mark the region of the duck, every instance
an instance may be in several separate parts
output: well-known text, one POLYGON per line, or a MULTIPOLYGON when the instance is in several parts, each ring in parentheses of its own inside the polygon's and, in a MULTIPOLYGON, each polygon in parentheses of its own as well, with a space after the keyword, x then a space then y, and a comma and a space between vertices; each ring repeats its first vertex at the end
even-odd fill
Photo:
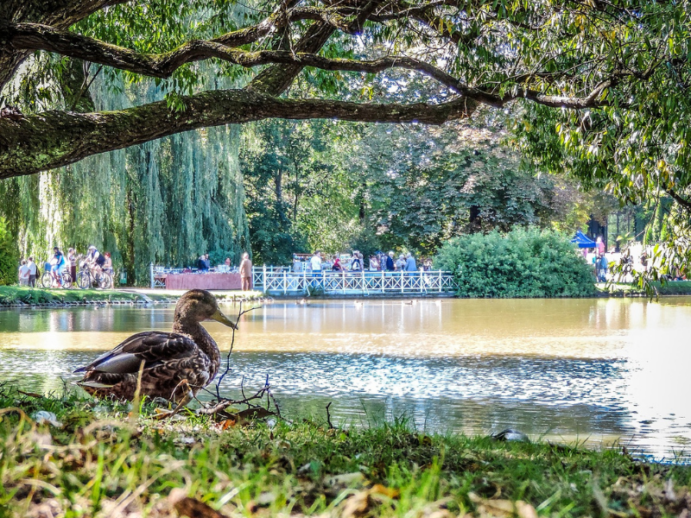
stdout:
POLYGON ((214 320, 234 329, 238 326, 220 311, 216 298, 209 291, 196 289, 188 291, 177 301, 172 332, 148 331, 132 335, 110 351, 100 356, 90 364, 76 369, 74 373, 84 373, 83 379, 76 383, 92 396, 99 398, 110 398, 130 401, 134 399, 140 367, 143 362, 140 394, 155 398, 161 398, 183 405, 213 380, 220 367, 220 351, 215 341, 201 324, 205 320, 214 320))

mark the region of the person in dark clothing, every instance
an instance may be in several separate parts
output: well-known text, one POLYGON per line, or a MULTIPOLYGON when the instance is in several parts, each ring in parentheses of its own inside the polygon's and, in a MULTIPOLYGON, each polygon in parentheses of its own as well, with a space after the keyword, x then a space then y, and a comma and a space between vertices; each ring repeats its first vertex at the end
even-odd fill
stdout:
POLYGON ((197 266, 200 271, 208 271, 210 268, 210 261, 208 261, 206 254, 202 254, 199 259, 198 262, 197 266))
POLYGON ((395 271, 394 260, 393 262, 394 252, 390 251, 388 255, 387 257, 386 255, 386 271, 395 271))

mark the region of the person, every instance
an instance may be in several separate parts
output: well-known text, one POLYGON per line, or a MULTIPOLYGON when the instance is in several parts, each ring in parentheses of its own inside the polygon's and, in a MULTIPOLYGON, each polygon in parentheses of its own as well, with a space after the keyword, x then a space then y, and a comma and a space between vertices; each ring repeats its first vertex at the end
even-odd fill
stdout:
POLYGON ((608 264, 607 259, 604 253, 598 258, 599 266, 599 273, 598 278, 599 282, 607 282, 606 274, 607 275, 608 264))
POLYGON ((54 247, 54 255, 51 261, 51 275, 54 280, 56 284, 61 285, 62 281, 60 277, 65 267, 66 262, 65 258, 63 254, 58 247, 54 247))
POLYGON ((332 270, 335 271, 343 271, 342 265, 340 263, 340 259, 339 257, 335 257, 332 267, 332 270))
POLYGON ((321 253, 318 249, 311 258, 310 261, 312 269, 312 272, 316 274, 321 272, 322 268, 322 262, 321 253))
POLYGON ((66 265, 69 269, 72 280, 72 282, 76 282, 77 259, 75 249, 73 248, 68 248, 67 261, 66 265))
POLYGON ((370 257, 370 261, 369 262, 371 271, 379 271, 381 267, 380 264, 380 260, 378 256, 376 255, 370 257))
POLYGON ((417 266, 414 258, 411 253, 407 253, 407 256, 405 268, 406 271, 417 271, 417 266))
POLYGON ((198 260, 198 262, 197 266, 200 271, 208 271, 209 268, 208 268, 205 254, 201 254, 198 260))
POLYGON ((227 267, 229 271, 231 267, 231 259, 228 257, 227 256, 224 263, 226 267, 227 267))
POLYGON ((362 270, 362 266, 360 256, 358 251, 354 251, 353 254, 353 259, 351 262, 351 271, 360 271, 362 270))
POLYGON ((596 244, 597 254, 599 258, 605 254, 605 244, 601 235, 596 238, 596 244))
POLYGON ((396 271, 403 271, 405 268, 406 262, 405 255, 401 254, 395 264, 395 267, 396 271))
POLYGON ((113 269, 112 260, 110 252, 105 252, 105 261, 103 265, 103 270, 108 273, 112 274, 113 273, 113 269))
POLYGON ((27 265, 27 261, 22 259, 19 269, 19 286, 28 286, 29 284, 30 269, 27 265))
POLYGON ((648 258, 647 251, 643 249, 640 260, 643 272, 647 272, 648 270, 648 258))
POLYGON ((394 252, 390 251, 386 257, 385 262, 385 267, 383 264, 382 269, 382 270, 386 269, 384 270, 391 272, 395 271, 395 267, 393 258, 394 256, 394 252))
POLYGON ((239 268, 241 276, 242 284, 242 291, 248 291, 252 289, 252 263, 247 252, 242 254, 242 260, 239 268))
POLYGON ((35 262, 33 257, 29 257, 27 265, 29 268, 29 286, 35 287, 38 274, 38 268, 35 262))
POLYGON ((86 259, 88 267, 92 270, 92 272, 102 269, 106 261, 105 257, 101 254, 93 244, 88 249, 88 253, 86 259))

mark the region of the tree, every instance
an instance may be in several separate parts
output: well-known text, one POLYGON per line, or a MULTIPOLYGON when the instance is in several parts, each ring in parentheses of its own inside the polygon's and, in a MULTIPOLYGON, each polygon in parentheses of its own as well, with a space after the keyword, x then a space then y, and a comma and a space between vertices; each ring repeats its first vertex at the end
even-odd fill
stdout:
MULTIPOLYGON (((126 147, 197 128, 275 118, 298 119, 334 118, 367 122, 414 122, 438 124, 471 116, 479 105, 502 107, 518 99, 547 108, 564 108, 585 121, 616 112, 632 113, 634 123, 645 126, 647 114, 638 114, 641 98, 671 102, 676 94, 663 94, 660 88, 684 89, 688 72, 688 4, 635 1, 486 2, 470 0, 384 0, 329 2, 286 0, 253 4, 244 8, 242 25, 233 21, 240 7, 230 0, 150 0, 7 0, 0 7, 0 86, 5 94, 35 50, 103 66, 107 77, 120 73, 132 82, 148 76, 164 81, 170 91, 166 99, 111 112, 77 113, 67 108, 22 114, 14 108, 6 108, 0 121, 0 178, 26 175, 76 162, 91 155, 126 147), (226 75, 246 79, 243 88, 193 90, 199 84, 198 63, 212 59, 226 75), (398 79, 372 101, 372 77, 384 76, 396 69, 398 79), (297 78, 307 86, 286 95, 297 78), (401 90, 407 102, 390 102, 401 90), (411 87, 421 80, 426 91, 411 87)), ((63 59, 48 60, 49 71, 66 67, 63 59)), ((45 87, 38 83, 29 96, 40 97, 45 87)), ((652 112, 659 122, 666 111, 652 112)))
POLYGON ((18 261, 19 257, 16 245, 8 228, 7 222, 4 218, 0 217, 0 286, 16 283, 18 276, 18 261))
POLYGON ((319 249, 329 252, 339 251, 359 230, 357 223, 357 209, 351 195, 357 184, 357 175, 351 175, 347 165, 352 145, 344 145, 344 132, 350 135, 342 125, 326 121, 262 121, 244 127, 240 158, 245 181, 247 200, 247 211, 253 248, 265 262, 289 262, 293 252, 304 252, 319 249))

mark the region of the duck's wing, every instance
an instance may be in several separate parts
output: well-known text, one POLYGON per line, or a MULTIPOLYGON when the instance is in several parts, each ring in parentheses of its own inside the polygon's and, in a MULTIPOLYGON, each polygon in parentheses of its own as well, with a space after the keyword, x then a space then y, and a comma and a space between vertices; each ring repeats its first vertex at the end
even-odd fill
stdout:
POLYGON ((117 374, 134 373, 138 372, 142 361, 146 362, 143 368, 147 369, 154 367, 172 359, 179 359, 192 356, 198 352, 197 345, 188 337, 175 333, 153 332, 144 332, 133 335, 110 351, 104 354, 88 365, 75 370, 75 373, 92 371, 117 374))

